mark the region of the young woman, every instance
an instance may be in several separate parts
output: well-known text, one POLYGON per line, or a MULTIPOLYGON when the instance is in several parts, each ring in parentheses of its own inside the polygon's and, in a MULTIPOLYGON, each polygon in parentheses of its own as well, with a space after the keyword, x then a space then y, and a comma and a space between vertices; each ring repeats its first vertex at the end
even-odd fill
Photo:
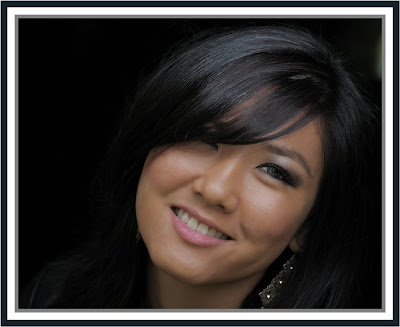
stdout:
POLYGON ((47 266, 26 290, 21 307, 80 308, 343 308, 362 307, 366 292, 362 275, 368 264, 368 222, 374 218, 377 198, 372 191, 378 169, 369 164, 377 154, 374 145, 378 136, 378 115, 347 72, 342 61, 329 46, 306 31, 282 27, 252 27, 202 33, 170 54, 138 89, 134 100, 127 110, 99 175, 94 201, 96 225, 90 240, 76 254, 47 266))

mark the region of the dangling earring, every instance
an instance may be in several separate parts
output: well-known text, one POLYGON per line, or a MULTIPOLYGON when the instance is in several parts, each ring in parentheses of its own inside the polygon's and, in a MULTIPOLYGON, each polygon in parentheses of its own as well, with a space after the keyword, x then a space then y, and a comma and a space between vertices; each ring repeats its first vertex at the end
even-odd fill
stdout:
POLYGON ((259 293, 263 306, 260 308, 264 309, 278 296, 284 284, 288 281, 291 276, 295 266, 296 259, 296 255, 294 254, 283 266, 282 270, 278 274, 278 275, 273 278, 271 282, 263 291, 259 293))
POLYGON ((141 237, 140 232, 138 227, 137 229, 136 238, 136 245, 138 245, 139 241, 140 243, 141 237))

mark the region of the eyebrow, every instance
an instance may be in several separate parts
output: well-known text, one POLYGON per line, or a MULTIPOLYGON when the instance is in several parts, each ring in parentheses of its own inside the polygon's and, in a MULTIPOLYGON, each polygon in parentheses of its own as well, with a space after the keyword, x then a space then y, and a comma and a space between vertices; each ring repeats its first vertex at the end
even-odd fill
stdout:
POLYGON ((307 162, 303 156, 298 152, 294 150, 289 149, 285 147, 280 146, 269 143, 263 145, 266 150, 278 155, 290 158, 300 163, 305 169, 310 177, 312 177, 311 169, 310 168, 307 162))

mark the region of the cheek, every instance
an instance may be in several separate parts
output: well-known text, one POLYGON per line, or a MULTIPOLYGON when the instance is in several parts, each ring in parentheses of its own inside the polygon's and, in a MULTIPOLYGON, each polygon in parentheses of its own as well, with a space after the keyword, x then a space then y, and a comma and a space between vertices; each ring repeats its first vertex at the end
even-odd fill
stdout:
POLYGON ((139 182, 136 198, 136 211, 139 227, 146 233, 145 229, 147 225, 157 224, 159 221, 158 217, 160 208, 163 204, 168 203, 169 199, 174 196, 177 192, 187 191, 196 175, 202 168, 203 162, 200 160, 194 160, 190 155, 186 155, 180 151, 171 148, 158 153, 151 153, 146 160, 142 172, 139 182))
POLYGON ((164 194, 168 192, 173 186, 177 181, 176 176, 178 176, 180 171, 179 165, 174 164, 179 160, 174 160, 165 155, 159 155, 157 158, 147 159, 142 172, 139 183, 138 188, 138 192, 137 196, 140 200, 144 200, 147 198, 142 198, 143 195, 151 193, 158 194, 164 194))
POLYGON ((139 185, 153 188, 153 191, 164 194, 184 185, 190 183, 197 173, 204 169, 204 160, 195 160, 189 155, 173 149, 168 149, 160 154, 154 155, 150 155, 147 159, 145 163, 139 185))
POLYGON ((247 200, 246 213, 241 216, 246 218, 242 220, 242 226, 244 233, 248 234, 248 239, 252 239, 256 243, 285 242, 289 242, 294 235, 306 219, 310 209, 310 200, 302 196, 279 192, 271 191, 262 193, 252 194, 247 200))

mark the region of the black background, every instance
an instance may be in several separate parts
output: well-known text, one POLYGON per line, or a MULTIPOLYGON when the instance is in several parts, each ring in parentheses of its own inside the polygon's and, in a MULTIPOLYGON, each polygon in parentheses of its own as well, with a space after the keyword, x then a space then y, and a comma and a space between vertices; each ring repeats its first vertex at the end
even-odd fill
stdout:
MULTIPOLYGON (((25 18, 18 21, 18 191, 18 245, 20 290, 45 263, 71 248, 86 234, 89 219, 88 192, 97 165, 103 156, 121 111, 126 103, 128 94, 134 90, 141 77, 145 76, 176 41, 186 38, 203 29, 238 24, 283 23, 305 27, 322 36, 331 43, 351 61, 350 69, 356 74, 361 73, 360 81, 368 89, 368 93, 379 106, 381 99, 380 61, 381 19, 373 19, 218 19, 31 19, 25 18)), ((379 227, 376 231, 376 254, 381 253, 379 227)), ((377 278, 380 263, 371 278, 377 278)), ((380 152, 376 163, 380 164, 380 152)))

